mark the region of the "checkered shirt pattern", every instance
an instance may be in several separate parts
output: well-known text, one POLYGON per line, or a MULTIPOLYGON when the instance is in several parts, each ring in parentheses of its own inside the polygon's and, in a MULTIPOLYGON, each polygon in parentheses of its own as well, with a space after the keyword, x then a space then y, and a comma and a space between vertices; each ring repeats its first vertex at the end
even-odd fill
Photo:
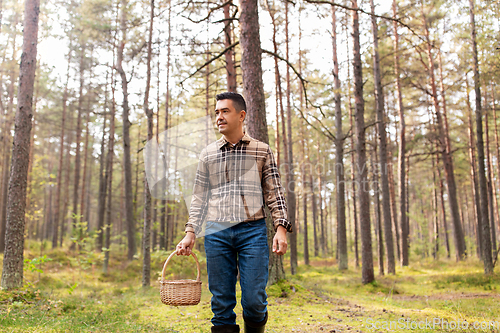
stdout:
POLYGON ((258 220, 266 217, 264 202, 270 209, 275 231, 280 224, 289 232, 292 232, 291 224, 287 218, 287 208, 279 173, 274 157, 269 145, 250 137, 245 133, 241 140, 234 146, 226 140, 224 136, 206 147, 201 151, 194 184, 188 220, 185 230, 194 232, 198 235, 202 230, 203 223, 207 221, 222 222, 246 222, 258 220))

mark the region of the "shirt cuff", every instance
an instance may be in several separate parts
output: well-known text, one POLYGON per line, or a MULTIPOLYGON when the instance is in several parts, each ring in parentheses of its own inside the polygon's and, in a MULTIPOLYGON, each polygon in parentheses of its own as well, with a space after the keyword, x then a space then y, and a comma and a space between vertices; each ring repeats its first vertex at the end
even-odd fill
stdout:
POLYGON ((186 223, 185 227, 185 231, 184 231, 185 233, 190 232, 191 232, 195 233, 196 237, 198 235, 200 230, 197 230, 196 226, 188 222, 189 223, 186 223))
POLYGON ((276 232, 279 225, 283 226, 287 231, 288 232, 293 232, 291 223, 288 220, 284 219, 276 219, 278 220, 274 221, 274 229, 276 232))

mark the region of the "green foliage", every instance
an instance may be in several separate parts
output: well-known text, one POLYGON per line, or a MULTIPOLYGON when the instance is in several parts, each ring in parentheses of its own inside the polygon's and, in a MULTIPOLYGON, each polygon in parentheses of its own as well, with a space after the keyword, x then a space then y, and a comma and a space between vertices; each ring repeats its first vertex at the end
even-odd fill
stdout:
MULTIPOLYGON (((363 285, 360 278, 360 269, 351 267, 341 273, 332 259, 312 258, 310 266, 299 265, 298 273, 267 288, 270 316, 267 328, 271 332, 366 331, 366 318, 378 318, 382 320, 392 320, 405 317, 414 320, 437 317, 450 319, 489 320, 497 319, 497 299, 493 296, 500 287, 500 274, 484 276, 480 261, 470 259, 466 262, 422 260, 413 262, 411 267, 398 268, 395 276, 378 276, 374 282, 363 285)), ((0 290, 0 324, 2 330, 16 332, 33 331, 56 332, 65 331, 92 332, 208 332, 211 325, 210 294, 208 290, 205 266, 206 262, 201 252, 197 254, 202 268, 202 299, 199 305, 192 307, 171 307, 163 305, 160 301, 158 285, 145 291, 140 285, 141 265, 140 261, 127 262, 125 256, 111 252, 109 275, 104 275, 98 271, 81 270, 67 264, 67 257, 76 254, 57 249, 47 251, 46 257, 54 260, 45 262, 46 267, 36 288, 30 287, 10 291, 0 290)), ((188 257, 174 257, 169 272, 169 278, 191 278, 195 275, 193 259, 188 257)), ((160 270, 169 253, 155 250, 152 254, 152 265, 156 271, 160 270)), ((237 323, 242 325, 241 304, 236 304, 237 323)), ((237 292, 238 297, 242 294, 238 283, 237 292)))
POLYGON ((52 259, 47 257, 47 255, 44 255, 44 256, 31 259, 31 260, 27 258, 24 259, 24 265, 23 269, 26 270, 33 272, 43 273, 43 270, 41 269, 41 265, 47 262, 52 261, 52 259))

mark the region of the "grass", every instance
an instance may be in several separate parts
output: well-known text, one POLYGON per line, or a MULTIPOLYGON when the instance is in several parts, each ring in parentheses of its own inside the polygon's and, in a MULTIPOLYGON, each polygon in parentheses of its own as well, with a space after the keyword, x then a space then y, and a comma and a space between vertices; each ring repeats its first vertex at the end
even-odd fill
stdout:
MULTIPOLYGON (((334 261, 317 258, 309 266, 299 265, 297 274, 267 288, 270 315, 266 332, 406 332, 412 323, 441 320, 432 328, 413 329, 419 332, 466 332, 476 331, 499 332, 500 319, 498 314, 500 274, 484 276, 481 262, 473 259, 458 263, 446 260, 413 262, 411 267, 397 267, 397 275, 377 276, 375 282, 365 285, 360 282, 361 270, 352 266, 347 271, 339 272, 334 261), (465 322, 497 321, 496 327, 485 330, 466 330, 450 329, 451 323, 465 322)), ((208 290, 204 257, 199 254, 203 282, 201 303, 196 306, 186 307, 165 306, 160 302, 158 280, 167 252, 157 252, 152 255, 152 288, 146 289, 140 287, 142 270, 139 259, 128 263, 125 257, 112 257, 109 274, 100 273, 101 257, 94 255, 90 260, 86 254, 79 256, 62 250, 46 251, 49 260, 37 266, 44 272, 25 271, 27 286, 19 290, 8 291, 0 290, 0 332, 210 332, 210 294, 208 290)), ((194 262, 187 258, 174 257, 166 274, 168 279, 191 278, 196 275, 194 262)), ((238 316, 237 323, 243 325, 239 301, 236 310, 238 316)), ((32 260, 36 255, 28 251, 26 257, 32 260)))

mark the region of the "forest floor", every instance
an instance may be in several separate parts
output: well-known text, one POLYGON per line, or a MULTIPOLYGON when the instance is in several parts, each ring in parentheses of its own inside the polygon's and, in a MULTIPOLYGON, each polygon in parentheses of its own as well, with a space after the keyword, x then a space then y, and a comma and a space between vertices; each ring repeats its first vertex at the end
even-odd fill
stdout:
MULTIPOLYGON (((314 258, 308 267, 299 262, 298 273, 293 276, 287 273, 287 280, 268 287, 269 319, 266 332, 496 332, 500 332, 500 273, 484 276, 481 262, 474 258, 458 263, 452 260, 412 259, 410 267, 397 267, 397 275, 376 276, 376 282, 365 285, 361 284, 361 270, 351 265, 349 270, 340 273, 333 259, 314 258)), ((0 290, 0 332, 210 332, 210 294, 208 290, 204 257, 198 253, 203 280, 201 301, 197 306, 177 307, 163 305, 160 300, 158 279, 161 273, 162 264, 169 253, 158 252, 152 253, 152 287, 146 290, 141 287, 142 268, 139 259, 128 263, 125 257, 112 257, 108 275, 101 272, 101 256, 90 253, 77 254, 61 250, 47 251, 45 258, 30 251, 26 253, 25 276, 26 286, 19 290, 10 291, 0 290)), ((175 256, 169 264, 166 279, 190 278, 196 275, 194 260, 175 256)), ((243 325, 238 291, 237 324, 243 325)))

